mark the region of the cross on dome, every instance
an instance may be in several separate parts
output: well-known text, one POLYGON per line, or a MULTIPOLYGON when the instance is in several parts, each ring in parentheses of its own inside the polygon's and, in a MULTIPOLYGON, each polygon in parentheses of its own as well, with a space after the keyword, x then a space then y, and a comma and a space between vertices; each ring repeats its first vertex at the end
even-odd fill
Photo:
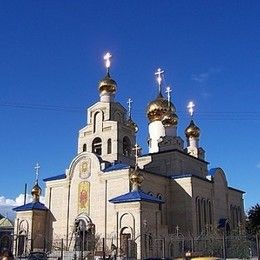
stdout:
POLYGON ((39 174, 40 166, 38 162, 37 161, 35 168, 34 166, 36 177, 36 183, 38 183, 39 174))
POLYGON ((130 98, 129 97, 127 102, 128 106, 128 115, 130 119, 131 117, 131 112, 132 108, 131 103, 133 103, 133 100, 130 98))
POLYGON ((167 99, 169 103, 171 100, 171 94, 172 90, 170 86, 167 86, 166 89, 165 93, 167 93, 167 99))
POLYGON ((139 152, 141 149, 141 147, 136 143, 133 149, 135 152, 135 166, 137 167, 138 166, 138 162, 137 161, 139 152))
POLYGON ((111 61, 109 60, 113 57, 112 56, 108 51, 104 56, 103 58, 105 61, 105 65, 107 69, 107 72, 109 72, 109 69, 111 65, 111 61))
POLYGON ((158 85, 159 89, 159 93, 161 93, 161 89, 162 75, 164 74, 164 70, 161 70, 161 68, 159 68, 158 68, 156 73, 155 71, 155 75, 157 78, 158 85))
POLYGON ((187 106, 188 110, 189 113, 191 117, 193 116, 195 104, 194 105, 193 101, 190 101, 187 106))

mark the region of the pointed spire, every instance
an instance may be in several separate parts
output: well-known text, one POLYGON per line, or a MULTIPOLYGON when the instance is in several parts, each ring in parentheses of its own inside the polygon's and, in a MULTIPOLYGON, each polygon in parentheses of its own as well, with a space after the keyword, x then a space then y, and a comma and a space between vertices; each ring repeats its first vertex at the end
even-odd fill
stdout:
POLYGON ((136 143, 133 149, 135 152, 135 167, 132 171, 130 178, 130 180, 132 184, 132 191, 137 191, 141 185, 141 182, 142 184, 144 178, 143 177, 139 170, 138 165, 138 159, 139 153, 141 149, 141 147, 136 143))
POLYGON ((157 80, 159 91, 159 95, 161 95, 161 91, 162 77, 163 73, 164 75, 164 70, 161 70, 161 68, 159 68, 158 68, 156 73, 155 71, 155 75, 157 80))
POLYGON ((38 186, 39 172, 40 166, 38 162, 37 163, 35 167, 34 166, 36 178, 35 180, 35 184, 32 189, 31 193, 33 197, 33 202, 39 202, 41 191, 41 189, 39 185, 38 186))

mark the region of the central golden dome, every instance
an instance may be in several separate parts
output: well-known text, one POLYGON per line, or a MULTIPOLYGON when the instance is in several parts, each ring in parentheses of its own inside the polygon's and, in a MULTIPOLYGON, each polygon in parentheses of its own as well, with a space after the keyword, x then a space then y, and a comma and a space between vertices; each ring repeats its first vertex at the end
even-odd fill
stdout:
POLYGON ((197 126, 195 124, 193 120, 192 119, 189 125, 185 130, 185 134, 188 139, 190 137, 197 138, 200 136, 200 128, 197 126))
POLYGON ((116 92, 117 86, 116 82, 111 78, 109 73, 107 73, 107 74, 99 83, 99 89, 100 93, 105 92, 107 92, 113 94, 116 92))
POLYGON ((175 108, 173 104, 164 98, 160 92, 158 96, 155 100, 154 100, 149 103, 147 109, 147 116, 150 122, 162 120, 166 113, 171 113, 175 112, 175 108))
POLYGON ((171 126, 179 124, 178 123, 178 116, 174 113, 170 111, 169 111, 163 116, 162 121, 163 125, 167 127, 167 126, 171 126))

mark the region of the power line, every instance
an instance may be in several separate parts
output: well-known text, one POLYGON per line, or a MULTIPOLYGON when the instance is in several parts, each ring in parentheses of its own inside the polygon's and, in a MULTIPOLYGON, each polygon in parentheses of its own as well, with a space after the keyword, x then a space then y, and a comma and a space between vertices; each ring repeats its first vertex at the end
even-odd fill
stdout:
MULTIPOLYGON (((245 112, 239 111, 226 111, 204 112, 200 112, 198 111, 196 115, 202 120, 230 120, 234 121, 234 120, 256 121, 260 120, 260 112, 252 111, 245 112)), ((52 105, 42 104, 27 104, 23 103, 5 102, 0 102, 0 107, 4 107, 18 109, 29 109, 46 111, 69 112, 84 112, 85 108, 81 107, 63 106, 52 105)), ((139 118, 145 116, 145 109, 134 109, 133 114, 133 118, 139 118)), ((187 117, 187 111, 181 110, 176 112, 180 116, 187 117)))

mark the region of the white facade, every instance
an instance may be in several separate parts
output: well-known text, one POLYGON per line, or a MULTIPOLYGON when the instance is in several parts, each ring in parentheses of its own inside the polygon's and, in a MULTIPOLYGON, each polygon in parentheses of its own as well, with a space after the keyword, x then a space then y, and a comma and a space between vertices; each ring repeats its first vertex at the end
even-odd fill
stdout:
MULTIPOLYGON (((77 155, 62 175, 46 178, 45 205, 49 210, 48 225, 44 231, 50 241, 64 239, 67 248, 72 251, 76 248, 75 229, 80 221, 83 221, 89 237, 98 236, 105 238, 106 246, 110 247, 109 239, 114 239, 118 252, 124 254, 126 240, 135 250, 134 258, 154 257, 159 254, 151 248, 147 249, 148 240, 145 234, 152 234, 154 241, 173 234, 178 226, 182 233, 197 235, 201 233, 207 225, 217 226, 220 219, 228 219, 234 229, 243 219, 243 192, 229 187, 226 180, 225 173, 219 168, 208 170, 208 163, 204 159, 204 150, 198 147, 197 140, 190 140, 189 147, 184 147, 184 142, 181 137, 176 136, 176 126, 172 126, 167 131, 161 121, 155 121, 149 124, 150 145, 149 154, 138 157, 139 171, 144 180, 139 191, 134 194, 131 190, 132 185, 130 180, 135 163, 133 148, 136 142, 136 134, 134 129, 129 123, 126 109, 120 104, 114 101, 114 93, 104 92, 98 102, 88 108, 86 125, 79 131, 77 155), (236 220, 230 209, 236 208, 238 213, 236 220), (203 157, 199 156, 199 148, 203 152, 203 157), (150 195, 151 199, 147 199, 146 195, 150 195), (131 201, 129 196, 134 197, 131 201), (189 153, 195 151, 194 155, 189 153)), ((31 215, 25 211, 18 214, 20 221, 23 217, 28 219, 31 215)))

